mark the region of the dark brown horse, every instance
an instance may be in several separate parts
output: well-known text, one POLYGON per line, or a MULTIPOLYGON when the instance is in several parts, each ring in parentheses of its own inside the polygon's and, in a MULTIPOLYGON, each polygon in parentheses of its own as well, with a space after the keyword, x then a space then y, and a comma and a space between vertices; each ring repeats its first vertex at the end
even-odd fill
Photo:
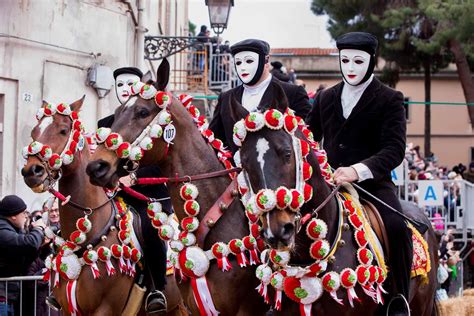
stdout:
MULTIPOLYGON (((250 185, 254 192, 264 189, 276 190, 280 185, 295 189, 296 181, 296 157, 291 135, 283 129, 276 130, 264 127, 256 132, 248 132, 245 137, 240 150, 242 169, 247 172, 250 185)), ((306 226, 297 232, 298 219, 295 212, 288 209, 281 209, 275 208, 262 217, 263 235, 267 243, 273 247, 282 250, 288 248, 291 252, 291 265, 306 266, 315 261, 309 254, 308 249, 313 241, 306 234, 306 226)), ((430 230, 425 233, 424 238, 428 242, 431 261, 431 270, 428 275, 429 281, 428 285, 422 284, 421 277, 412 278, 410 305, 413 315, 426 316, 435 314, 434 298, 437 282, 436 278, 437 264, 437 244, 435 235, 427 218, 420 210, 411 205, 404 204, 406 214, 429 225, 430 230)), ((359 287, 355 287, 358 297, 363 301, 354 303, 354 308, 349 307, 346 291, 338 291, 339 298, 343 299, 344 305, 337 304, 326 291, 312 306, 313 315, 371 315, 381 312, 379 307, 359 287)), ((308 183, 313 187, 313 196, 301 209, 301 216, 307 214, 321 205, 331 193, 332 189, 324 180, 316 155, 312 150, 306 159, 313 169, 313 174, 308 183)), ((358 264, 355 254, 358 247, 354 238, 354 233, 352 229, 342 231, 342 239, 346 243, 334 253, 335 262, 329 261, 327 271, 334 271, 338 272, 347 267, 355 269, 358 264)), ((330 245, 334 244, 339 225, 339 216, 336 198, 331 198, 327 204, 318 211, 317 216, 326 222, 328 227, 328 234, 326 238, 330 245)), ((275 89, 279 92, 271 106, 284 114, 288 107, 285 95, 281 89, 275 89)), ((283 302, 282 315, 298 315, 298 304, 286 298, 283 302)), ((231 115, 236 122, 249 114, 234 98, 231 115)), ((307 139, 300 130, 296 130, 295 136, 300 139, 307 139)))
MULTIPOLYGON (((190 176, 224 170, 214 151, 206 142, 197 128, 191 116, 181 102, 174 98, 168 107, 174 125, 176 129, 176 136, 168 151, 166 142, 161 138, 154 139, 153 148, 146 152, 139 164, 143 165, 158 165, 166 177, 175 177, 190 176)), ((258 283, 255 277, 255 266, 242 269, 238 267, 235 257, 230 258, 233 269, 226 272, 219 270, 217 264, 212 263, 206 276, 214 304, 221 315, 263 315, 268 308, 255 290, 258 283)), ((116 110, 114 122, 111 128, 113 132, 119 133, 124 141, 133 142, 160 111, 153 100, 146 100, 138 96, 133 105, 122 106, 116 110)), ((210 246, 219 241, 227 242, 235 238, 241 238, 249 234, 249 229, 242 205, 238 199, 234 199, 222 216, 206 236, 203 249, 207 250, 210 246)), ((93 157, 94 161, 90 163, 87 169, 92 182, 97 185, 113 187, 117 185, 118 178, 124 174, 122 166, 124 162, 119 159, 114 152, 106 150, 103 146, 99 146, 93 157)), ((231 183, 229 176, 224 176, 193 181, 199 190, 199 195, 197 200, 201 206, 198 218, 201 222, 207 212, 231 183)), ((168 187, 174 210, 180 220, 187 216, 183 209, 183 201, 180 197, 179 190, 182 184, 170 183, 168 187)), ((199 310, 194 298, 190 282, 181 282, 179 286, 185 303, 194 315, 199 315, 199 310)), ((158 82, 152 83, 157 90, 164 90, 167 84, 169 75, 169 69, 160 66, 157 74, 158 82)))
MULTIPOLYGON (((26 164, 21 171, 25 182, 34 192, 45 192, 59 176, 59 191, 65 196, 71 196, 71 201, 84 206, 83 210, 73 206, 69 203, 59 206, 61 229, 62 236, 68 238, 72 232, 76 230, 76 221, 84 215, 88 208, 94 209, 88 217, 92 224, 92 229, 87 235, 87 242, 102 234, 108 236, 105 241, 100 241, 94 248, 120 243, 117 234, 117 230, 109 230, 103 231, 104 227, 110 226, 110 219, 112 215, 112 203, 102 188, 91 185, 85 171, 87 165, 90 159, 90 152, 86 142, 84 149, 76 151, 72 163, 64 165, 60 169, 54 170, 36 156, 29 155, 26 164)), ((82 314, 87 315, 120 315, 126 305, 134 282, 133 278, 119 272, 110 277, 106 276, 106 268, 104 263, 98 261, 97 263, 102 276, 95 281, 89 268, 84 265, 78 279, 76 291, 77 295, 77 304, 82 314)), ((54 153, 61 153, 68 142, 73 126, 71 116, 56 114, 42 117, 32 131, 31 135, 33 140, 49 146, 54 153)), ((179 306, 181 300, 178 289, 173 277, 169 277, 165 292, 168 299, 168 305, 169 315, 184 315, 179 306)), ((53 294, 62 307, 64 313, 69 315, 66 293, 66 281, 61 280, 59 287, 53 287, 53 294)), ((78 113, 83 103, 83 98, 69 105, 72 110, 78 113)), ((114 261, 114 265, 118 270, 118 262, 114 261)))

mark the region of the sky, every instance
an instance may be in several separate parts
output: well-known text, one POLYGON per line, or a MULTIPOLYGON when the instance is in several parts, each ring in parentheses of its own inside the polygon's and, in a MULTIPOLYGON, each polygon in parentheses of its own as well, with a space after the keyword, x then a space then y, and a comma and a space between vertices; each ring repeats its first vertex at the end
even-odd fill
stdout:
MULTIPOLYGON (((221 36, 226 40, 229 40, 231 44, 247 38, 256 38, 266 40, 272 48, 331 48, 336 46, 326 28, 327 17, 323 16, 316 16, 310 9, 311 0, 234 0, 234 5, 231 9, 227 28, 221 36)), ((205 0, 189 0, 189 18, 196 26, 198 34, 201 25, 207 25, 209 28, 209 16, 207 6, 205 6, 205 0)))

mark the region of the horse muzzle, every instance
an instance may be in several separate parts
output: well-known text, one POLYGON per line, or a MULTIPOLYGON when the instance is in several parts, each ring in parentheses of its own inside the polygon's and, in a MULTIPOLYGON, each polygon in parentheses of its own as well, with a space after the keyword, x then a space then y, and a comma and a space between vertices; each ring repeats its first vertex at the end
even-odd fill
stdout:
POLYGON ((93 185, 110 188, 114 188, 118 181, 118 176, 111 172, 112 167, 110 163, 102 159, 100 159, 89 162, 86 168, 86 172, 90 179, 90 181, 93 185))
POLYGON ((294 245, 295 237, 295 225, 291 223, 287 223, 279 226, 277 228, 272 230, 270 227, 262 230, 262 236, 264 240, 271 248, 279 250, 287 250, 291 249, 294 245))
POLYGON ((48 175, 47 171, 43 165, 38 163, 28 164, 22 168, 21 173, 27 186, 31 188, 34 192, 39 193, 46 191, 49 185, 48 175))

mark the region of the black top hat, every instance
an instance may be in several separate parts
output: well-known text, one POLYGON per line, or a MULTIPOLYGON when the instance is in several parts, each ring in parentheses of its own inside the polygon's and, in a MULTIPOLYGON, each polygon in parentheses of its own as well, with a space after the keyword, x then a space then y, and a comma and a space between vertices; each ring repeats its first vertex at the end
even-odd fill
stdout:
POLYGON ((378 45, 378 41, 376 37, 370 33, 362 32, 351 32, 342 35, 336 39, 336 45, 339 50, 346 49, 355 49, 364 51, 372 55, 374 55, 376 51, 378 45))
POLYGON ((0 202, 0 215, 5 216, 13 216, 18 214, 24 211, 27 207, 24 201, 19 197, 15 195, 6 195, 0 202))
POLYGON ((116 69, 113 73, 114 79, 116 79, 119 75, 124 74, 133 74, 139 77, 141 81, 143 74, 141 70, 135 67, 123 67, 116 69))
POLYGON ((270 47, 268 43, 262 40, 254 39, 246 39, 235 44, 230 47, 231 51, 231 54, 234 55, 238 53, 239 52, 246 51, 250 51, 255 52, 261 55, 269 55, 270 51, 270 47))

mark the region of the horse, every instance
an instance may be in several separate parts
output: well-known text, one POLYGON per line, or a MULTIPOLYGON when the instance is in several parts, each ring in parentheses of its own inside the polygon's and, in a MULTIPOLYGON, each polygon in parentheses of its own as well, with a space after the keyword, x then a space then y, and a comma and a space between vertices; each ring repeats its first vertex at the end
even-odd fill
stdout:
MULTIPOLYGON (((116 216, 112 206, 113 200, 107 196, 103 188, 91 185, 85 171, 91 156, 88 145, 81 133, 82 127, 76 116, 83 103, 84 97, 68 105, 60 104, 53 111, 49 104, 45 101, 37 116, 38 122, 31 132, 31 136, 34 141, 26 150, 24 155, 27 160, 21 171, 25 182, 34 192, 44 192, 49 190, 65 200, 59 206, 61 230, 61 234, 64 238, 56 237, 56 240, 63 240, 78 231, 78 223, 86 213, 91 227, 85 244, 92 243, 95 250, 102 246, 109 247, 113 244, 120 243, 114 220, 116 216), (66 146, 71 151, 63 157, 58 156, 52 157, 57 153, 65 151, 66 146), (53 186, 58 181, 58 191, 54 191, 53 186), (80 148, 77 150, 71 147, 71 143, 80 148), (56 165, 59 159, 63 164, 56 165), (40 159, 37 154, 44 156, 40 159)), ((77 305, 74 311, 69 308, 67 283, 63 281, 53 288, 54 295, 65 314, 74 314, 79 311, 85 315, 120 315, 129 302, 130 295, 134 286, 134 278, 123 273, 116 273, 108 278, 105 273, 111 266, 99 260, 96 266, 98 273, 103 273, 99 280, 95 279, 94 275, 85 265, 78 276, 75 293, 77 305)), ((174 277, 168 277, 168 283, 165 290, 168 301, 168 315, 186 315, 179 293, 174 277)), ((115 264, 118 270, 118 259, 115 264)), ((93 248, 88 247, 87 252, 93 248)), ((137 301, 131 303, 137 305, 137 301)))
MULTIPOLYGON (((180 100, 173 98, 167 107, 176 132, 175 138, 167 142, 162 137, 152 139, 152 148, 144 153, 143 157, 139 162, 141 166, 158 165, 164 176, 169 178, 168 188, 175 213, 181 221, 190 215, 185 212, 180 190, 181 181, 190 182, 200 191, 196 200, 201 207, 197 219, 201 222, 199 227, 209 232, 195 235, 203 240, 198 243, 202 249, 209 249, 218 242, 226 243, 250 234, 242 204, 235 198, 218 206, 223 212, 222 216, 209 221, 210 209, 223 194, 231 188, 231 180, 226 170, 195 124, 193 118, 180 100)), ((229 271, 223 273, 217 264, 210 264, 206 277, 215 310, 211 312, 206 312, 199 308, 194 297, 191 282, 181 282, 179 285, 183 299, 193 315, 204 314, 214 314, 218 311, 221 315, 264 315, 268 309, 254 289, 259 284, 254 276, 256 267, 238 268, 235 257, 231 257, 230 262, 234 267, 229 271)), ((149 124, 163 111, 153 100, 135 96, 127 103, 116 110, 114 122, 111 128, 112 132, 120 135, 123 140, 131 142, 150 128, 149 124)), ((122 168, 127 160, 118 158, 114 151, 108 150, 100 144, 87 168, 92 183, 100 186, 115 187, 120 177, 127 173, 122 168)), ((149 83, 158 91, 164 91, 167 85, 169 76, 169 65, 164 60, 157 71, 157 81, 149 83)), ((125 167, 132 168, 128 163, 125 167)), ((159 97, 160 92, 155 97, 159 97)))
MULTIPOLYGON (((297 188, 297 159, 301 159, 294 144, 301 141, 301 148, 312 137, 302 122, 290 115, 283 117, 289 108, 287 99, 281 88, 276 87, 274 99, 265 113, 262 109, 261 120, 253 118, 233 97, 231 116, 235 122, 240 122, 234 126, 234 138, 240 146, 240 163, 245 175, 242 180, 248 188, 260 193, 255 195, 257 199, 263 195, 269 201, 273 193, 267 193, 269 188, 274 193, 278 202, 271 204, 261 215, 264 239, 270 246, 279 250, 288 250, 291 254, 290 266, 309 266, 317 260, 308 252, 317 238, 309 238, 310 222, 307 227, 300 230, 302 222, 307 222, 313 215, 327 224, 327 234, 326 239, 335 250, 329 258, 326 271, 335 271, 340 273, 340 278, 335 278, 336 283, 340 281, 342 290, 342 269, 349 267, 355 270, 358 265, 356 254, 359 246, 356 240, 352 226, 347 223, 341 226, 342 214, 348 221, 350 213, 341 214, 337 199, 337 190, 326 182, 330 177, 327 162, 306 147, 306 161, 312 168, 312 174, 304 186, 304 195, 312 191, 312 196, 308 195, 306 203, 299 209, 300 213, 290 209, 286 204, 279 205, 278 195, 286 192, 280 187, 297 188), (338 239, 338 235, 342 226, 342 235, 338 239), (272 112, 273 108, 279 112, 272 112)), ((437 314, 434 299, 437 283, 436 274, 438 261, 436 236, 426 216, 414 204, 402 203, 405 214, 428 225, 430 229, 423 235, 428 244, 431 269, 427 275, 429 283, 424 284, 427 278, 417 277, 411 278, 409 303, 413 315, 427 316, 437 314)), ((323 294, 312 305, 313 315, 373 315, 380 312, 382 308, 377 306, 377 301, 364 294, 360 287, 355 288, 361 303, 354 303, 354 308, 339 303, 350 301, 349 291, 342 291, 338 304, 326 288, 323 294)), ((299 305, 293 300, 283 299, 281 315, 297 315, 299 305)), ((331 278, 321 273, 320 277, 325 287, 324 277, 331 278)))

